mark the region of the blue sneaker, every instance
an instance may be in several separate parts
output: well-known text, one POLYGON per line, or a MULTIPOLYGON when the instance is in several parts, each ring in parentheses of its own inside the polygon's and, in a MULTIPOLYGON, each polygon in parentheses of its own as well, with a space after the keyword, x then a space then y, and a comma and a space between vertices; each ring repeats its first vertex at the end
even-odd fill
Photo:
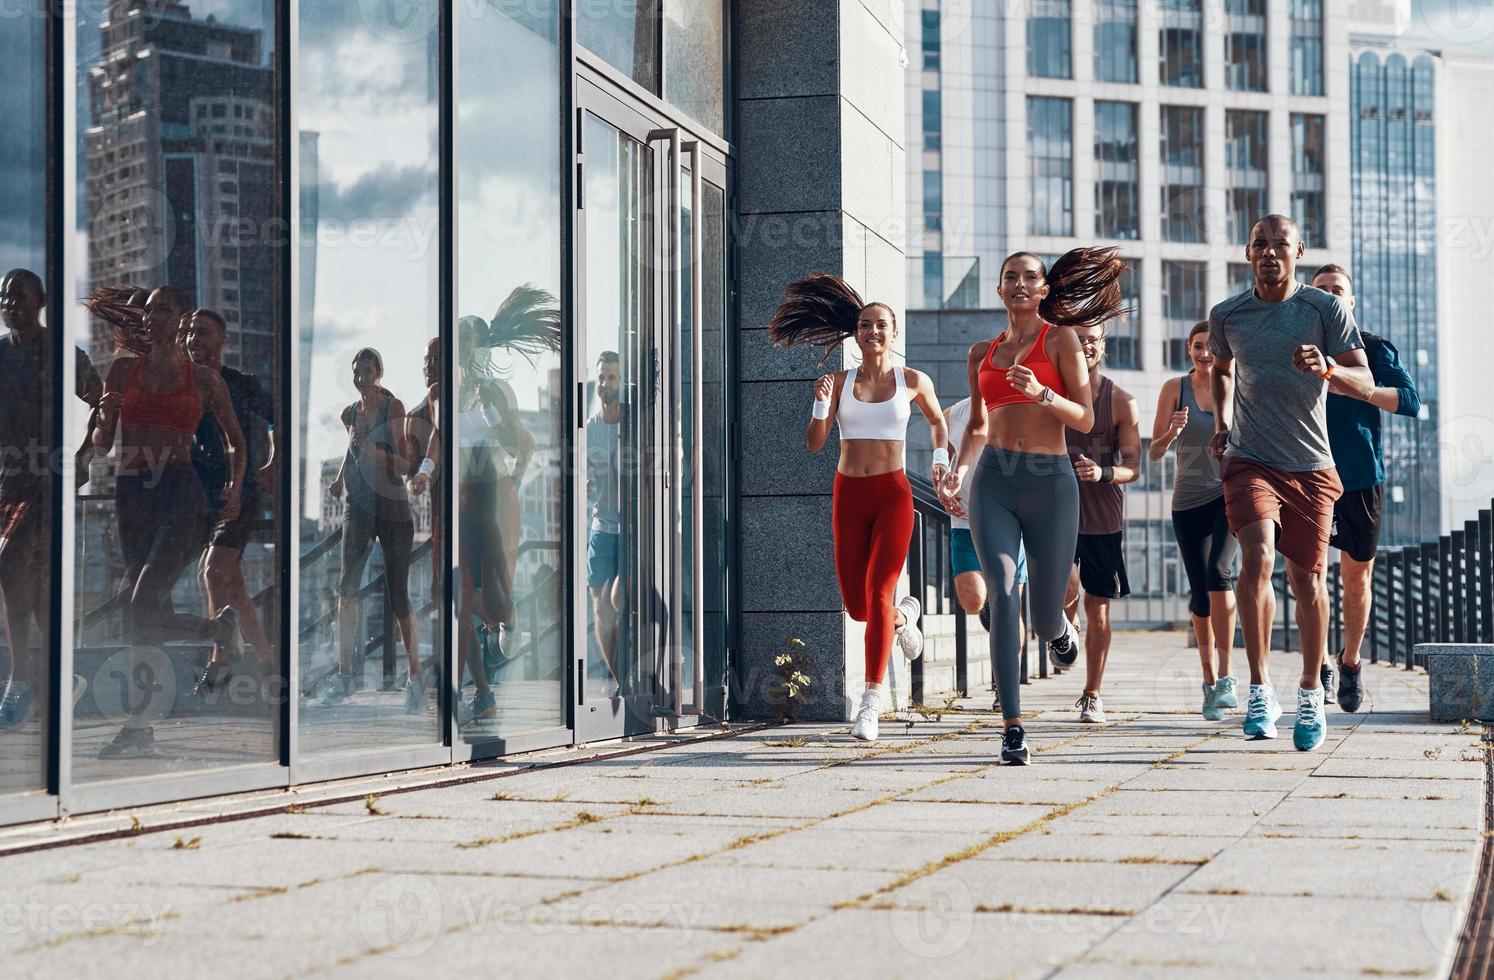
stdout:
POLYGON ((1205 720, 1214 721, 1221 721, 1224 716, 1223 708, 1218 704, 1217 695, 1218 685, 1211 685, 1202 683, 1203 697, 1202 713, 1205 720))
POLYGON ((1265 685, 1250 685, 1247 711, 1243 726, 1244 735, 1250 740, 1273 739, 1277 737, 1276 723, 1282 712, 1273 688, 1265 685))
POLYGON ((1321 688, 1313 690, 1298 689, 1298 705, 1293 734, 1294 746, 1300 751, 1308 751, 1316 748, 1323 742, 1326 732, 1325 692, 1321 688))
POLYGON ((1237 709, 1239 705, 1236 689, 1236 679, 1231 676, 1219 677, 1215 690, 1215 704, 1222 709, 1237 709))
POLYGON ((28 685, 24 682, 12 680, 4 691, 3 698, 0 698, 0 728, 9 730, 21 727, 29 715, 34 700, 28 685))

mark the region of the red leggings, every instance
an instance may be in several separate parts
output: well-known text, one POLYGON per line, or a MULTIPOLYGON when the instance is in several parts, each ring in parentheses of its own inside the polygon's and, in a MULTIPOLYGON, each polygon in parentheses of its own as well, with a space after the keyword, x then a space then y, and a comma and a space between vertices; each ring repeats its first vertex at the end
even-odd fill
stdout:
POLYGON ((835 476, 833 502, 833 524, 836 568, 842 599, 852 619, 865 623, 865 674, 867 683, 883 682, 894 637, 896 587, 905 565, 914 525, 914 507, 910 484, 902 470, 866 477, 835 476))

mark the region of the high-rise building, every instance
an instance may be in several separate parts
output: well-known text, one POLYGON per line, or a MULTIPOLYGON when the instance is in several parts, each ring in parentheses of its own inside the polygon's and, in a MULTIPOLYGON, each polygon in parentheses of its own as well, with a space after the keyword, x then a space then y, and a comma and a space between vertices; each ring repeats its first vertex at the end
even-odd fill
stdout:
MULTIPOLYGON (((1021 248, 1051 259, 1078 245, 1114 245, 1133 267, 1125 286, 1134 314, 1110 325, 1107 372, 1140 403, 1147 437, 1162 382, 1187 369, 1181 344, 1212 305, 1250 285, 1243 247, 1253 221, 1271 211, 1296 216, 1308 247, 1303 274, 1325 261, 1350 261, 1348 24, 1343 6, 1314 0, 1164 0, 1148 9, 1130 0, 1078 0, 1012 5, 958 4, 922 0, 908 5, 909 48, 919 51, 907 72, 909 242, 909 363, 933 371, 945 402, 967 396, 963 354, 972 340, 997 334, 1003 314, 996 290, 1000 261, 1021 248)), ((1128 555, 1135 598, 1117 607, 1117 619, 1134 622, 1185 619, 1181 574, 1170 527, 1171 458, 1152 466, 1128 494, 1128 555)))

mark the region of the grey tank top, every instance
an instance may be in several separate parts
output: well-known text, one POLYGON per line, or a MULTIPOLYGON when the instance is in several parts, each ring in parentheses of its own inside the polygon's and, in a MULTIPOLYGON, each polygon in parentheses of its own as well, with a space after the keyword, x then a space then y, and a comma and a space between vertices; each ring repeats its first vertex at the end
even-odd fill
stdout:
POLYGON ((1179 408, 1188 408, 1189 422, 1175 442, 1176 454, 1176 475, 1172 510, 1186 510, 1209 504, 1224 494, 1218 463, 1209 453, 1208 448, 1214 432, 1214 414, 1201 409, 1194 395, 1190 374, 1181 377, 1179 408))

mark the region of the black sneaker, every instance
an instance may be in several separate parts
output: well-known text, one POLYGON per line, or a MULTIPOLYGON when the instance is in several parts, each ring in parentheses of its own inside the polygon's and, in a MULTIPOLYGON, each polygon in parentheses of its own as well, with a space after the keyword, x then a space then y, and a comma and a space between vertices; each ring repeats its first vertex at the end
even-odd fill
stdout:
POLYGON ((993 690, 993 702, 992 711, 999 715, 1001 711, 1001 701, 999 691, 993 690))
POLYGON ((981 609, 978 616, 980 624, 987 633, 991 633, 991 610, 989 600, 981 609))
POLYGON ((1030 755, 1024 729, 1019 724, 1006 728, 1004 736, 1001 758, 1003 763, 1011 765, 1028 765, 1030 755))
POLYGON ((1324 695, 1324 703, 1329 704, 1337 703, 1336 694, 1336 682, 1334 670, 1325 662, 1320 669, 1320 680, 1324 695))
POLYGON ((1356 712, 1362 702, 1363 689, 1361 679, 1362 663, 1351 667, 1344 664, 1341 653, 1336 659, 1338 667, 1339 680, 1338 705, 1343 711, 1351 713, 1356 712))
POLYGON ((100 750, 98 757, 102 759, 147 757, 156 755, 153 729, 149 727, 142 728, 122 727, 114 739, 100 750))
POLYGON ((1049 642, 1049 648, 1053 661, 1058 665, 1064 667, 1072 666, 1076 662, 1079 650, 1078 645, 1078 638, 1072 622, 1065 618, 1064 633, 1059 637, 1049 642))

